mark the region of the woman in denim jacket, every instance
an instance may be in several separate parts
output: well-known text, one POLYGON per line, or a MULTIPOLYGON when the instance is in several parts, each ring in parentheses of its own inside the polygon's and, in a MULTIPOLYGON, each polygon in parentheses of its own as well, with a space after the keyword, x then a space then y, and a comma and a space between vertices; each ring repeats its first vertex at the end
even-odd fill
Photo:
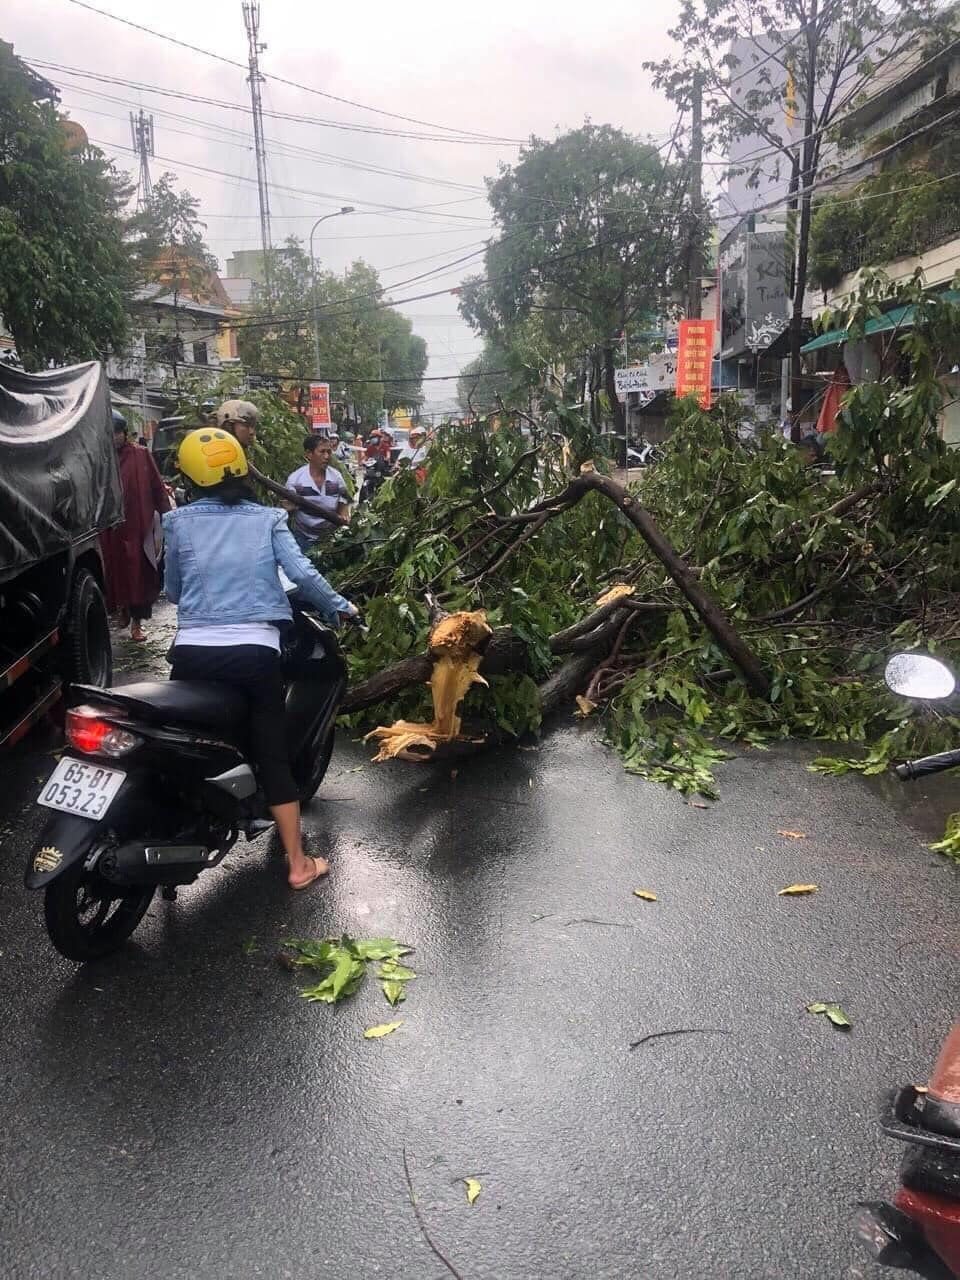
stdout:
POLYGON ((288 530, 286 512, 255 503, 246 484, 247 465, 243 449, 233 436, 218 428, 202 428, 185 436, 178 453, 179 468, 200 492, 200 499, 163 516, 166 545, 164 590, 168 598, 178 605, 178 629, 172 653, 172 680, 210 680, 234 685, 245 693, 250 703, 250 743, 266 798, 288 860, 288 884, 302 890, 328 872, 327 860, 309 855, 303 851, 299 801, 286 747, 279 625, 293 617, 277 571, 281 569, 331 626, 337 624, 339 614, 355 614, 357 609, 333 589, 304 556, 288 530))

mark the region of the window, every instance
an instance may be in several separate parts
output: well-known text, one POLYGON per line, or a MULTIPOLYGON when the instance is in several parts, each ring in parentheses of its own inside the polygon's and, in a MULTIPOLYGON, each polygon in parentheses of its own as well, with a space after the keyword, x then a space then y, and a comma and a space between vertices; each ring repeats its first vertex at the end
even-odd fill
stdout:
POLYGON ((208 365, 208 358, 207 345, 205 341, 193 343, 193 363, 200 365, 208 365))

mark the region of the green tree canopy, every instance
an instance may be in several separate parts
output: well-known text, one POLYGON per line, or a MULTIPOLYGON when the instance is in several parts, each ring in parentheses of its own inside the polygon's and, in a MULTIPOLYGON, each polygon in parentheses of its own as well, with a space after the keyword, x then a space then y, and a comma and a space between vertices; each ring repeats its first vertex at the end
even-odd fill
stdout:
POLYGON ((614 127, 588 123, 550 143, 533 138, 513 167, 502 167, 498 178, 487 180, 488 196, 500 234, 486 250, 484 275, 465 284, 460 304, 463 315, 481 333, 508 345, 516 327, 536 315, 556 360, 579 363, 587 352, 601 366, 610 403, 616 405, 613 380, 617 337, 639 313, 659 310, 674 288, 691 233, 682 208, 681 169, 665 162, 657 148, 614 127))
POLYGON ((23 365, 33 370, 48 364, 95 358, 123 347, 128 337, 128 309, 138 283, 123 210, 130 191, 126 180, 98 149, 86 145, 72 151, 64 127, 64 119, 49 102, 34 101, 32 82, 9 46, 0 43, 0 316, 13 337, 23 365))
POLYGON ((415 406, 421 401, 421 385, 427 362, 426 342, 412 332, 412 323, 398 311, 383 304, 378 272, 361 260, 355 261, 343 276, 321 269, 313 280, 310 261, 299 239, 291 237, 283 248, 272 251, 269 296, 265 287, 256 287, 249 322, 238 326, 238 346, 243 363, 251 370, 307 382, 317 377, 330 383, 332 401, 340 406, 340 418, 352 422, 370 422, 383 407, 415 406), (315 355, 315 324, 318 332, 320 368, 315 355))

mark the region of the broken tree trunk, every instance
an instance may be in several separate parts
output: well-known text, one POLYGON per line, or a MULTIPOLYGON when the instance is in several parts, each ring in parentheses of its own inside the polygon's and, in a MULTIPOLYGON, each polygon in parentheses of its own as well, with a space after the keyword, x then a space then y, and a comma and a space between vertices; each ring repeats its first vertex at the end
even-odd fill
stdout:
POLYGON ((591 492, 599 492, 614 503, 639 532, 720 646, 740 670, 752 691, 765 699, 769 697, 770 682, 757 656, 728 621, 718 604, 700 584, 691 569, 668 541, 652 516, 623 485, 595 471, 591 464, 585 464, 581 474, 573 480, 563 492, 539 503, 520 515, 503 519, 505 523, 526 523, 539 520, 544 511, 554 514, 567 509, 591 492))
MULTIPOLYGON (((428 654, 403 659, 349 690, 340 708, 342 714, 347 714, 366 709, 394 697, 404 689, 413 685, 429 683, 433 669, 433 661, 428 654)), ((478 670, 484 676, 511 673, 522 673, 529 670, 529 656, 526 644, 510 627, 495 628, 485 649, 478 670)))

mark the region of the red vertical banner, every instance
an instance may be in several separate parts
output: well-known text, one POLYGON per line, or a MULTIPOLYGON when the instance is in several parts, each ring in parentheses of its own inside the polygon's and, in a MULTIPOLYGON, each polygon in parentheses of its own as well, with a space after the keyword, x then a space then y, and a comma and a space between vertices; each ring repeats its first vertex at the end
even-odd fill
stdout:
POLYGON ((332 425, 332 421, 330 409, 329 384, 325 383, 310 383, 310 415, 312 427, 328 426, 332 425))
POLYGON ((678 397, 695 395, 703 408, 709 409, 712 403, 711 380, 715 327, 715 320, 688 319, 680 321, 677 357, 677 370, 676 393, 678 397))

